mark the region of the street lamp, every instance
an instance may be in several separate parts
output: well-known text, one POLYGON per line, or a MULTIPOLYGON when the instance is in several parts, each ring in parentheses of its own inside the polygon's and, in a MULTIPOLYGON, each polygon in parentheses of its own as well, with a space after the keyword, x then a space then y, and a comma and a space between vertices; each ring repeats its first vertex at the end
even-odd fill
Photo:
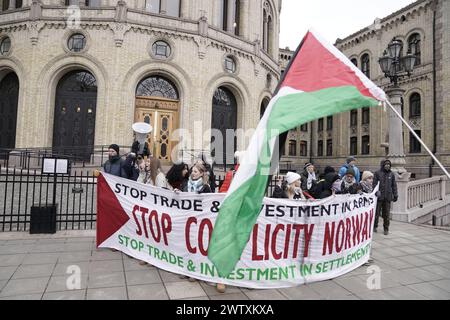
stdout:
MULTIPOLYGON (((401 89, 398 84, 399 80, 405 77, 410 77, 413 71, 417 57, 409 51, 406 56, 402 56, 403 44, 400 40, 394 38, 389 44, 383 55, 379 60, 380 67, 386 78, 389 78, 392 86, 385 91, 389 96, 391 104, 399 114, 401 114, 402 98, 405 90, 401 89)), ((403 168, 406 164, 403 140, 403 131, 402 120, 396 115, 394 111, 390 110, 389 115, 389 149, 388 158, 392 161, 393 171, 397 173, 399 179, 409 180, 410 174, 403 168)))
POLYGON ((401 54, 403 47, 402 42, 393 37, 393 40, 389 43, 388 47, 384 52, 383 56, 379 59, 379 63, 382 71, 386 77, 390 79, 391 83, 396 87, 398 86, 398 80, 406 76, 410 77, 412 72, 414 68, 417 57, 409 51, 406 56, 402 57, 401 54))

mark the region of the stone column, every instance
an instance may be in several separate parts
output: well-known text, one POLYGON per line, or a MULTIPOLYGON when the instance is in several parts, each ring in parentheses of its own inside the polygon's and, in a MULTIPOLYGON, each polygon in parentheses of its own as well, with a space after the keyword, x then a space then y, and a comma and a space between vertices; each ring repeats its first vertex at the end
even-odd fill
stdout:
POLYGON ((17 0, 9 0, 9 6, 8 10, 13 10, 15 9, 16 1, 17 0))
MULTIPOLYGON (((388 157, 392 163, 392 170, 400 175, 407 171, 404 167, 406 164, 404 149, 403 136, 403 124, 400 118, 389 108, 389 152, 388 157)), ((391 104, 396 110, 401 115, 401 99, 405 91, 405 90, 398 88, 393 88, 386 91, 389 96, 391 104)))
POLYGON ((401 175, 396 174, 396 178, 398 193, 398 201, 392 204, 391 216, 393 221, 411 222, 411 218, 408 211, 408 188, 410 173, 406 172, 401 175))

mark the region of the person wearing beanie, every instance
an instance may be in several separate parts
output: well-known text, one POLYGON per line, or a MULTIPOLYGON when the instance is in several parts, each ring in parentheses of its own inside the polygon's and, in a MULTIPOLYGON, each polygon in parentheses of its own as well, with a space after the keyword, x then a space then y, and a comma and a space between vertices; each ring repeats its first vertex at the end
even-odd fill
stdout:
POLYGON ((285 177, 285 183, 281 187, 277 185, 273 193, 273 198, 281 198, 295 200, 302 199, 306 199, 301 188, 301 177, 298 173, 292 172, 288 172, 285 177))
POLYGON ((302 190, 310 192, 312 192, 315 187, 317 183, 317 179, 314 165, 311 163, 306 163, 303 171, 301 174, 301 186, 302 190))
POLYGON ((381 166, 380 170, 376 171, 374 176, 373 185, 375 188, 379 183, 379 196, 377 204, 375 219, 374 224, 374 232, 377 232, 378 222, 381 213, 383 219, 384 235, 389 235, 390 215, 391 203, 398 201, 398 194, 397 185, 394 173, 391 170, 392 164, 390 160, 385 160, 381 162, 381 166))
POLYGON ((368 171, 364 171, 362 175, 362 179, 360 183, 361 190, 363 193, 367 193, 369 194, 373 192, 373 181, 374 175, 372 172, 368 171))
POLYGON ((104 163, 103 168, 103 172, 116 176, 124 178, 127 178, 128 176, 124 167, 124 161, 120 156, 120 149, 118 145, 116 144, 111 144, 108 149, 108 160, 104 163))
POLYGON ((356 158, 352 156, 351 156, 349 157, 348 157, 345 164, 340 168, 339 172, 339 176, 342 178, 346 175, 347 169, 351 167, 353 169, 356 182, 359 183, 360 181, 360 171, 358 167, 356 165, 356 158))
POLYGON ((354 168, 349 166, 344 176, 341 186, 341 193, 344 194, 357 194, 359 190, 359 185, 356 181, 354 168))

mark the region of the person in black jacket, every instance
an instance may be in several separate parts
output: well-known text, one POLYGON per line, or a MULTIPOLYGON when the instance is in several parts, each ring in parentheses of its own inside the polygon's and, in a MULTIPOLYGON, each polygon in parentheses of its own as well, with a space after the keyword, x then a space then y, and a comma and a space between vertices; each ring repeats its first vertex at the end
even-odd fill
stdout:
POLYGON ((336 173, 335 169, 329 166, 325 168, 323 176, 321 178, 316 185, 313 192, 313 196, 317 199, 324 199, 333 195, 336 194, 336 189, 335 191, 333 187, 334 183, 340 179, 340 176, 336 173))
POLYGON ((306 163, 303 171, 301 174, 301 187, 303 191, 308 191, 306 192, 312 193, 315 188, 317 183, 317 179, 314 165, 311 163, 306 163))
POLYGON ((394 173, 391 170, 392 165, 390 159, 382 161, 380 170, 376 171, 374 176, 373 185, 375 188, 379 184, 379 196, 376 211, 374 226, 374 232, 377 232, 378 222, 380 214, 381 213, 383 218, 384 234, 389 235, 390 215, 391 203, 398 201, 398 194, 397 185, 394 173))
POLYGON ((352 167, 348 167, 345 175, 342 182, 341 187, 341 194, 356 194, 359 192, 360 188, 359 184, 356 182, 355 173, 355 172, 352 167))
POLYGON ((112 175, 124 178, 128 178, 128 175, 126 171, 125 162, 120 156, 119 152, 120 150, 118 145, 116 144, 111 144, 108 149, 108 157, 109 159, 105 162, 103 166, 103 170, 105 173, 112 174, 112 175))

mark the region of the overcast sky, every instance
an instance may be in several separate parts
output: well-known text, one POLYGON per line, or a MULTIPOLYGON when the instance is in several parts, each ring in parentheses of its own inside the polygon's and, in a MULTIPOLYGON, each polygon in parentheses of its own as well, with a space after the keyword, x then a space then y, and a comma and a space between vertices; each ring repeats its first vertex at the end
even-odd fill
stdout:
POLYGON ((283 0, 282 4, 281 21, 280 48, 290 47, 291 50, 295 50, 309 28, 312 27, 330 42, 334 44, 337 38, 344 38, 372 24, 376 18, 383 18, 400 9, 414 2, 416 0, 283 0))

